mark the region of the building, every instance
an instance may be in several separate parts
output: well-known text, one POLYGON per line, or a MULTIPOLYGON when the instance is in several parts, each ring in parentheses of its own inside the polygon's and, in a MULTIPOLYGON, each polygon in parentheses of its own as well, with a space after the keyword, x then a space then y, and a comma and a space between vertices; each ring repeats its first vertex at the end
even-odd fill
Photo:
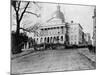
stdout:
POLYGON ((86 44, 91 45, 92 45, 92 41, 91 38, 90 33, 85 33, 84 35, 86 44))
POLYGON ((94 15, 92 16, 93 20, 93 38, 92 36, 93 40, 93 46, 96 46, 96 7, 94 10, 94 15))
POLYGON ((62 43, 60 44, 69 43, 67 44, 72 45, 76 44, 77 45, 82 44, 83 40, 82 42, 82 35, 83 31, 81 30, 83 30, 82 26, 78 23, 74 23, 72 20, 71 23, 69 23, 65 22, 65 20, 63 12, 61 12, 60 7, 58 4, 57 9, 53 14, 52 18, 51 18, 48 20, 47 21, 45 24, 45 26, 44 24, 41 28, 40 27, 38 31, 39 35, 34 34, 33 38, 37 44, 48 43, 62 43), (68 37, 65 36, 68 35, 68 37), (67 38, 68 40, 69 41, 66 40, 67 38))
POLYGON ((82 34, 83 30, 82 32, 83 29, 79 23, 73 23, 73 20, 69 25, 69 33, 68 31, 69 37, 69 44, 78 44, 76 45, 81 44, 82 44, 82 34))

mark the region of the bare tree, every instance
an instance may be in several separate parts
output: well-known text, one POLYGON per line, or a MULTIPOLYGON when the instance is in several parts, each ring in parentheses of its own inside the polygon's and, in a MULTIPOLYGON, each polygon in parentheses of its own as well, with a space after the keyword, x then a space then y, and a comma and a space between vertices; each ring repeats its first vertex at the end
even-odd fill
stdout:
POLYGON ((37 27, 38 29, 37 25, 36 25, 33 27, 26 28, 22 27, 21 28, 21 23, 25 16, 26 13, 26 15, 31 14, 37 17, 40 17, 40 15, 36 13, 30 11, 27 9, 31 8, 30 5, 30 4, 34 4, 35 5, 40 9, 37 3, 35 2, 25 1, 15 0, 11 0, 11 5, 13 9, 14 7, 14 15, 16 22, 15 26, 16 24, 16 32, 13 34, 12 32, 12 38, 11 36, 12 40, 12 53, 14 54, 22 52, 21 51, 21 49, 26 42, 27 42, 29 38, 25 35, 24 37, 23 34, 20 33, 20 29, 21 29, 26 32, 30 32, 37 33, 34 28, 36 28, 37 27))
MULTIPOLYGON (((11 4, 13 7, 15 12, 16 18, 16 26, 17 24, 16 29, 16 33, 19 34, 20 33, 20 29, 22 29, 26 31, 29 31, 25 29, 20 27, 21 22, 25 13, 27 13, 37 16, 35 17, 40 17, 40 15, 29 11, 27 10, 29 6, 30 2, 28 1, 24 2, 25 4, 23 5, 23 2, 23 1, 12 0, 11 3, 11 4), (23 8, 21 8, 22 4, 23 6, 23 8)), ((37 5, 39 7, 36 3, 37 2, 32 2, 32 3, 37 5)))

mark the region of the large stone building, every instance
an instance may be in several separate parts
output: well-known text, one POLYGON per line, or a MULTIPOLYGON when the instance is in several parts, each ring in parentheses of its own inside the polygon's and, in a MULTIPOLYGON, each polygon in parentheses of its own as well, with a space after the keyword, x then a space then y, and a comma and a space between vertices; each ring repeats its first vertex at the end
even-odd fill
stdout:
POLYGON ((71 22, 69 25, 69 33, 68 31, 69 39, 69 44, 78 44, 76 45, 81 44, 83 43, 82 38, 82 34, 83 30, 82 32, 83 29, 79 23, 75 23, 71 22))
POLYGON ((83 29, 81 25, 78 23, 74 23, 72 20, 71 23, 69 23, 65 22, 65 20, 63 12, 61 12, 60 7, 58 4, 57 9, 53 14, 52 18, 51 18, 43 25, 41 25, 43 26, 39 28, 38 32, 39 34, 38 35, 34 34, 33 38, 37 44, 46 43, 59 43, 63 44, 66 43, 71 45, 76 44, 76 45, 81 44, 82 44, 82 31, 83 33, 82 29, 83 29), (68 37, 66 37, 67 34, 68 37), (66 40, 67 39, 69 40, 66 40))

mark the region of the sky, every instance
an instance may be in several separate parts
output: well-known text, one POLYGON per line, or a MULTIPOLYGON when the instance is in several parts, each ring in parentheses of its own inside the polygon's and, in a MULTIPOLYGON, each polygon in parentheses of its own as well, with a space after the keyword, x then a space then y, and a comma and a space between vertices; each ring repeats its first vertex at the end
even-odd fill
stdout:
MULTIPOLYGON (((93 21, 92 17, 94 14, 94 6, 89 6, 77 5, 63 4, 59 4, 61 8, 62 13, 63 12, 65 19, 66 22, 71 22, 72 19, 75 23, 80 23, 83 28, 83 31, 86 33, 90 33, 90 34, 92 38, 93 32, 93 21)), ((41 17, 39 18, 35 17, 37 16, 25 14, 24 17, 24 18, 21 23, 22 27, 26 27, 26 28, 31 26, 35 24, 37 22, 44 23, 53 16, 55 11, 56 11, 57 7, 58 4, 50 3, 38 3, 38 4, 41 8, 41 10, 38 9, 36 5, 30 4, 31 8, 28 9, 28 11, 31 11, 36 13, 40 13, 41 15, 41 17)), ((15 20, 13 23, 14 26, 15 22, 15 20)), ((13 30, 16 28, 12 27, 13 30)))
MULTIPOLYGON (((92 6, 86 6, 74 5, 60 4, 59 4, 61 8, 61 10, 64 14, 66 23, 67 22, 70 22, 72 20, 76 23, 80 23, 83 28, 83 31, 87 33, 90 33, 92 37, 93 29, 93 21, 92 17, 94 13, 93 14, 94 10, 94 7, 92 6)), ((43 6, 44 7, 43 10, 42 14, 42 18, 44 21, 44 22, 48 19, 53 15, 57 8, 57 4, 52 4, 46 3, 48 4, 44 3, 43 6)))

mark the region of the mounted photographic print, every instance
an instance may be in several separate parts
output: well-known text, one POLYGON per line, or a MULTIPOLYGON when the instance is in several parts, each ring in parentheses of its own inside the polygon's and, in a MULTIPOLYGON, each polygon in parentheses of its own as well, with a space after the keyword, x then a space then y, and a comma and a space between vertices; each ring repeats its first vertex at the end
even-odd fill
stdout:
POLYGON ((94 5, 85 5, 77 4, 59 3, 31 1, 25 1, 15 0, 11 0, 11 74, 30 74, 35 73, 54 72, 60 72, 65 71, 63 72, 71 71, 90 70, 95 70, 96 68, 96 6, 94 5))

